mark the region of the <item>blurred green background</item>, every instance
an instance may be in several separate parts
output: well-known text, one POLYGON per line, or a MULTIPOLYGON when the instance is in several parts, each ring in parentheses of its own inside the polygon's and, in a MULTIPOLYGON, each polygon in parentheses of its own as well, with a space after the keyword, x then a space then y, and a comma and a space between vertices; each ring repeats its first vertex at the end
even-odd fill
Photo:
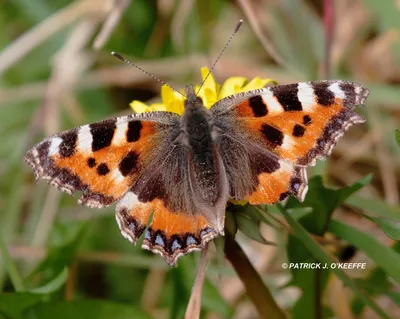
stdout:
MULTIPOLYGON (((239 19, 245 19, 242 27, 212 73, 220 84, 230 76, 274 78, 279 84, 330 78, 350 79, 364 84, 371 92, 364 109, 358 111, 367 118, 367 123, 353 128, 338 144, 332 156, 309 171, 310 176, 321 175, 325 183, 334 188, 360 183, 341 193, 324 190, 318 179, 313 180, 308 203, 314 213, 325 209, 330 222, 333 210, 335 221, 329 223, 328 232, 317 238, 318 248, 309 243, 312 221, 303 220, 295 212, 307 215, 305 207, 295 203, 266 209, 271 219, 258 217, 249 221, 243 211, 251 213, 251 207, 231 207, 240 213, 235 221, 239 228, 237 239, 268 289, 283 312, 291 318, 400 318, 400 263, 399 148, 396 142, 395 129, 400 127, 400 1, 351 0, 331 1, 282 0, 234 1, 219 0, 189 1, 161 0, 77 1, 55 0, 0 0, 0 239, 1 243, 0 268, 0 318, 182 318, 189 300, 200 253, 191 254, 180 259, 176 268, 170 270, 160 257, 133 246, 121 236, 114 217, 114 208, 93 210, 79 206, 74 199, 41 182, 35 185, 33 174, 23 160, 25 152, 44 137, 66 129, 131 112, 129 102, 138 100, 150 103, 159 100, 160 83, 111 56, 110 51, 119 52, 147 71, 178 88, 201 81, 200 66, 210 66, 221 51, 239 19), (344 271, 338 278, 330 273, 299 272, 281 269, 282 262, 321 261, 329 254, 345 262, 366 262, 367 270, 344 271), (263 238, 274 242, 276 246, 262 244, 263 238), (356 284, 364 293, 349 287, 356 284), (373 178, 361 179, 372 172, 373 178), (322 246, 325 256, 318 255, 322 246)), ((245 288, 258 289, 236 275, 229 262, 224 259, 223 238, 212 245, 203 296, 201 316, 205 318, 283 318, 262 312, 245 288)))

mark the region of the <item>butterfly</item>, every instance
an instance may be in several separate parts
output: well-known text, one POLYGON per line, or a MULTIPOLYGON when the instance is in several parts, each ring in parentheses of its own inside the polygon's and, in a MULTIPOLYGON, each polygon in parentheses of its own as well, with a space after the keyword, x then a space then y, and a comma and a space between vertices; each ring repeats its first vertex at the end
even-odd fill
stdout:
POLYGON ((181 116, 170 112, 152 112, 119 117, 65 131, 43 140, 26 153, 25 160, 33 169, 36 179, 43 179, 60 190, 72 195, 77 191, 83 192, 78 203, 90 207, 101 208, 116 203, 116 219, 123 236, 133 243, 144 233, 143 248, 159 254, 173 267, 179 257, 195 250, 202 250, 210 240, 224 233, 225 208, 229 199, 246 200, 251 204, 272 204, 283 200, 290 194, 302 202, 307 191, 307 178, 306 167, 315 165, 316 159, 326 159, 339 139, 352 125, 365 122, 364 118, 354 111, 355 106, 363 104, 369 92, 365 87, 353 82, 335 80, 304 82, 263 88, 232 95, 218 101, 208 110, 191 85, 186 88, 185 110, 181 116), (151 216, 150 226, 146 227, 151 216))

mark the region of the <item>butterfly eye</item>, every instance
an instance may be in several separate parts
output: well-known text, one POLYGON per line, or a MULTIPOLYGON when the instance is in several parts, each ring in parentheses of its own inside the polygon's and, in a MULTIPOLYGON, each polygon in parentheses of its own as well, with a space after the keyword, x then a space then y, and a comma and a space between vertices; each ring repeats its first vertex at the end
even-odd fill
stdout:
POLYGON ((196 103, 199 103, 203 105, 203 101, 201 97, 197 96, 196 99, 196 103))

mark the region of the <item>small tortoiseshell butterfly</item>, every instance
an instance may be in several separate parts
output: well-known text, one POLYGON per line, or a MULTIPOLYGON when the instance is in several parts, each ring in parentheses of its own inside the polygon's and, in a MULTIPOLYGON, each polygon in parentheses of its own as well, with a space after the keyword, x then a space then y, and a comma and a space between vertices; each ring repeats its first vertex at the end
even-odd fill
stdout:
MULTIPOLYGON (((302 201, 307 191, 306 167, 315 165, 316 158, 325 159, 331 152, 338 139, 354 124, 365 122, 364 118, 353 111, 355 106, 363 104, 370 91, 358 84, 346 81, 313 81, 258 89, 232 95, 218 101, 208 110, 192 86, 187 86, 184 112, 181 116, 171 112, 151 112, 119 117, 65 131, 42 141, 26 153, 25 160, 33 169, 37 180, 41 178, 70 195, 77 191, 84 192, 78 202, 84 206, 100 208, 116 203, 116 219, 123 235, 134 244, 144 231, 145 235, 142 247, 160 254, 169 265, 173 266, 179 257, 193 251, 203 249, 207 242, 219 235, 224 235, 225 208, 228 199, 247 200, 251 204, 273 204, 291 195, 302 201), (151 225, 145 228, 152 213, 151 225)), ((218 60, 242 23, 241 19, 214 65, 218 60)), ((113 52, 114 56, 149 74, 117 54, 113 52)))
POLYGON ((213 238, 224 233, 225 207, 229 198, 248 200, 250 204, 273 204, 291 195, 302 201, 307 191, 306 167, 314 165, 316 158, 325 159, 331 152, 338 139, 354 124, 364 122, 364 118, 354 112, 355 105, 363 105, 369 91, 361 85, 346 81, 315 81, 269 87, 232 95, 217 102, 208 111, 191 86, 186 90, 185 110, 182 116, 169 112, 152 112, 119 117, 69 130, 48 138, 34 146, 25 156, 25 160, 33 169, 37 179, 41 178, 68 194, 80 191, 84 194, 79 200, 80 204, 90 207, 102 208, 116 202, 116 217, 122 235, 134 243, 144 231, 143 248, 159 253, 171 267, 180 256, 195 250, 200 250, 213 238), (152 212, 154 216, 148 229, 146 225, 152 212))

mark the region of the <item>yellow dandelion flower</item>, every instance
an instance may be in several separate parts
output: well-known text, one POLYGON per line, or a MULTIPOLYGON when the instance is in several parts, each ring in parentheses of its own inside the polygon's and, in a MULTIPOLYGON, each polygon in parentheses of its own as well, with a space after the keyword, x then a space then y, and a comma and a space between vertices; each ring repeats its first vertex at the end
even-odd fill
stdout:
MULTIPOLYGON (((262 88, 271 83, 276 83, 271 79, 257 77, 248 82, 247 78, 238 76, 229 78, 221 85, 216 82, 212 74, 210 74, 204 83, 198 95, 202 100, 206 108, 210 109, 213 104, 226 97, 238 93, 262 88)), ((162 102, 148 105, 139 101, 135 101, 131 102, 130 106, 136 113, 140 113, 154 111, 167 111, 182 114, 184 110, 184 96, 175 91, 167 85, 163 85, 161 91, 161 96, 162 102)), ((202 80, 204 81, 209 72, 209 68, 203 67, 201 70, 202 80)), ((195 92, 198 92, 200 85, 195 85, 195 92)), ((180 91, 184 94, 184 90, 180 91)))

